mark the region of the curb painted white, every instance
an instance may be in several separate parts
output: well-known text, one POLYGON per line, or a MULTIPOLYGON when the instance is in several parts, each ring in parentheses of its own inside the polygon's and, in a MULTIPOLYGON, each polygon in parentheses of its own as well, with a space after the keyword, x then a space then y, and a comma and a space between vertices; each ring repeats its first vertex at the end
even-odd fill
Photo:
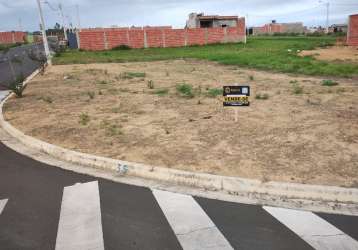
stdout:
MULTIPOLYGON (((319 201, 325 203, 332 202, 336 204, 344 203, 358 208, 358 189, 337 187, 277 182, 262 182, 258 180, 199 173, 146 165, 97 156, 78 152, 70 150, 51 144, 42 141, 26 135, 14 127, 3 118, 3 104, 14 94, 11 94, 0 103, 0 125, 7 133, 15 138, 28 147, 38 150, 60 160, 99 169, 108 170, 125 176, 129 176, 161 181, 174 184, 205 189, 215 191, 221 191, 236 196, 254 197, 267 196, 276 197, 280 199, 303 200, 319 201)), ((27 83, 40 72, 36 71, 25 81, 27 83)))

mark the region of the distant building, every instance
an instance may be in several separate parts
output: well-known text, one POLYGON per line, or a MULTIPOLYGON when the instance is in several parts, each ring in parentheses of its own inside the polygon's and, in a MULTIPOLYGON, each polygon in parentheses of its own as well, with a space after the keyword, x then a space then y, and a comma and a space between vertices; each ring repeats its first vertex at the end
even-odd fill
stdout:
POLYGON ((302 22, 288 23, 277 23, 274 19, 272 22, 261 27, 253 27, 253 35, 272 34, 270 35, 277 33, 291 33, 302 34, 307 32, 307 28, 304 26, 302 22))
POLYGON ((348 25, 346 24, 334 24, 330 26, 329 29, 329 33, 347 33, 348 29, 348 25))
POLYGON ((239 17, 237 16, 229 16, 209 15, 205 15, 202 13, 199 14, 195 13, 190 13, 189 18, 186 23, 186 28, 203 28, 224 27, 237 27, 238 25, 239 17))

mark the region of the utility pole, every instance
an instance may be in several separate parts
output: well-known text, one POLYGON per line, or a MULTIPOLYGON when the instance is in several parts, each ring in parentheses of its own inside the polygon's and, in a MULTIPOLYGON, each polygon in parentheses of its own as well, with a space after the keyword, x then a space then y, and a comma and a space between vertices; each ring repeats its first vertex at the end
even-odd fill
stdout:
POLYGON ((64 14, 63 13, 62 5, 60 2, 59 6, 60 14, 61 14, 62 22, 64 33, 65 40, 68 40, 67 35, 65 24, 64 14))
POLYGON ((22 20, 20 17, 18 21, 19 21, 19 31, 22 31, 22 20))
POLYGON ((323 0, 319 0, 319 4, 320 3, 324 4, 323 3, 326 5, 326 32, 328 35, 329 31, 329 24, 330 22, 329 23, 330 16, 329 18, 330 14, 330 3, 329 1, 325 2, 323 0))
POLYGON ((77 23, 77 27, 80 32, 81 30, 81 25, 79 11, 79 6, 80 5, 76 4, 76 9, 77 23))
POLYGON ((43 41, 47 62, 50 66, 52 64, 51 59, 50 51, 49 49, 47 37, 46 32, 46 28, 43 16, 42 8, 41 5, 40 0, 37 0, 41 25, 41 29, 43 38, 43 41))
POLYGON ((328 35, 329 31, 329 22, 330 8, 330 4, 328 1, 326 4, 327 11, 326 16, 326 32, 328 35))

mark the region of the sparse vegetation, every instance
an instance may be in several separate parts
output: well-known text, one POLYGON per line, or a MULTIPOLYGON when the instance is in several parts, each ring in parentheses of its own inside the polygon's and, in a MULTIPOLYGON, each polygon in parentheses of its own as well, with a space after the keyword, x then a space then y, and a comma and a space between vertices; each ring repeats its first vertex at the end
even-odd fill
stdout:
POLYGON ((87 94, 88 95, 90 99, 94 99, 95 97, 95 92, 93 91, 88 91, 87 94))
POLYGON ((322 82, 322 86, 326 86, 330 87, 333 86, 337 86, 338 84, 338 82, 331 80, 323 80, 322 82))
POLYGON ((104 80, 97 80, 96 83, 99 84, 103 85, 108 84, 108 81, 104 80))
POLYGON ((154 94, 158 95, 159 96, 164 96, 168 94, 169 93, 169 89, 165 88, 166 89, 159 89, 155 91, 154 90, 154 94))
POLYGON ((256 93, 255 99, 260 100, 265 100, 269 99, 269 95, 266 93, 263 94, 259 93, 257 95, 256 93))
POLYGON ((290 84, 297 84, 299 82, 296 80, 292 80, 291 79, 290 84))
POLYGON ((207 92, 207 96, 213 98, 217 97, 218 96, 223 95, 223 89, 221 88, 211 88, 213 89, 209 89, 207 92))
POLYGON ((90 121, 90 116, 86 113, 81 113, 79 117, 79 123, 84 126, 86 126, 90 121))
POLYGON ((121 73, 119 77, 122 79, 127 79, 140 78, 144 78, 146 77, 146 73, 140 72, 125 72, 121 73))
POLYGON ((320 61, 312 57, 302 57, 295 53, 287 53, 288 48, 294 51, 301 50, 311 50, 318 47, 333 45, 337 38, 324 36, 325 37, 250 37, 247 44, 238 43, 228 44, 220 44, 204 46, 197 46, 177 48, 149 48, 144 51, 140 49, 109 51, 105 52, 69 51, 63 53, 58 57, 54 58, 54 63, 59 64, 114 62, 149 61, 189 58, 201 59, 215 61, 223 64, 247 67, 273 71, 311 75, 326 75, 347 77, 349 76, 358 75, 358 65, 347 62, 330 62, 320 61))
POLYGON ((176 88, 177 92, 182 96, 188 98, 193 98, 195 95, 193 91, 193 89, 192 85, 184 83, 177 85, 176 88))
POLYGON ((111 137, 123 134, 121 130, 120 131, 120 127, 116 124, 112 124, 106 127, 106 135, 111 137))
POLYGON ((42 96, 37 99, 40 100, 41 100, 46 102, 50 104, 53 103, 53 99, 51 97, 47 96, 42 96))
POLYGON ((296 83, 297 84, 293 84, 293 91, 292 89, 293 94, 297 95, 302 94, 303 94, 303 88, 304 90, 303 86, 300 86, 300 85, 296 83))
POLYGON ((111 49, 114 51, 119 50, 132 50, 130 49, 132 48, 127 45, 121 45, 117 46, 111 49))
POLYGON ((9 88, 16 96, 16 97, 21 98, 23 97, 23 91, 24 91, 26 87, 23 83, 25 79, 26 78, 22 75, 24 74, 20 74, 14 81, 10 83, 9 88))
POLYGON ((115 107, 114 108, 113 107, 111 111, 113 112, 111 113, 119 113, 120 111, 120 107, 115 107))

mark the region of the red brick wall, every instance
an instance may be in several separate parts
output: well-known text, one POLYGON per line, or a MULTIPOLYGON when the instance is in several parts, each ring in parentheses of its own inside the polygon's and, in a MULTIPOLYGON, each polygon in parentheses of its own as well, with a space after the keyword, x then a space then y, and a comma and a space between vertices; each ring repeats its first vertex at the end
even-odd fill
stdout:
POLYGON ((121 45, 127 45, 133 48, 158 47, 175 47, 195 45, 201 45, 228 42, 237 42, 245 40, 246 33, 245 18, 239 18, 238 27, 218 28, 176 29, 171 29, 171 27, 156 27, 134 28, 93 29, 85 29, 79 32, 80 43, 80 48, 86 50, 106 50, 121 45))
POLYGON ((166 47, 180 47, 185 46, 185 41, 186 33, 184 29, 171 29, 173 30, 167 29, 169 30, 164 30, 165 44, 166 47))
POLYGON ((358 14, 356 15, 351 15, 349 18, 349 28, 347 36, 347 41, 348 45, 353 46, 358 46, 358 14))
POLYGON ((19 43, 23 43, 26 35, 24 32, 14 31, 12 32, 0 32, 0 44, 8 44, 19 43))
POLYGON ((106 38, 108 45, 108 49, 111 49, 117 46, 119 45, 117 44, 125 45, 129 46, 130 42, 129 41, 129 33, 128 35, 129 30, 128 28, 124 28, 122 29, 115 29, 105 30, 106 34, 106 38))
POLYGON ((280 24, 267 24, 262 27, 262 32, 265 33, 283 33, 284 31, 284 29, 282 25, 280 24))
POLYGON ((164 39, 163 39, 164 34, 162 29, 146 29, 146 35, 147 43, 147 47, 164 47, 164 39))

